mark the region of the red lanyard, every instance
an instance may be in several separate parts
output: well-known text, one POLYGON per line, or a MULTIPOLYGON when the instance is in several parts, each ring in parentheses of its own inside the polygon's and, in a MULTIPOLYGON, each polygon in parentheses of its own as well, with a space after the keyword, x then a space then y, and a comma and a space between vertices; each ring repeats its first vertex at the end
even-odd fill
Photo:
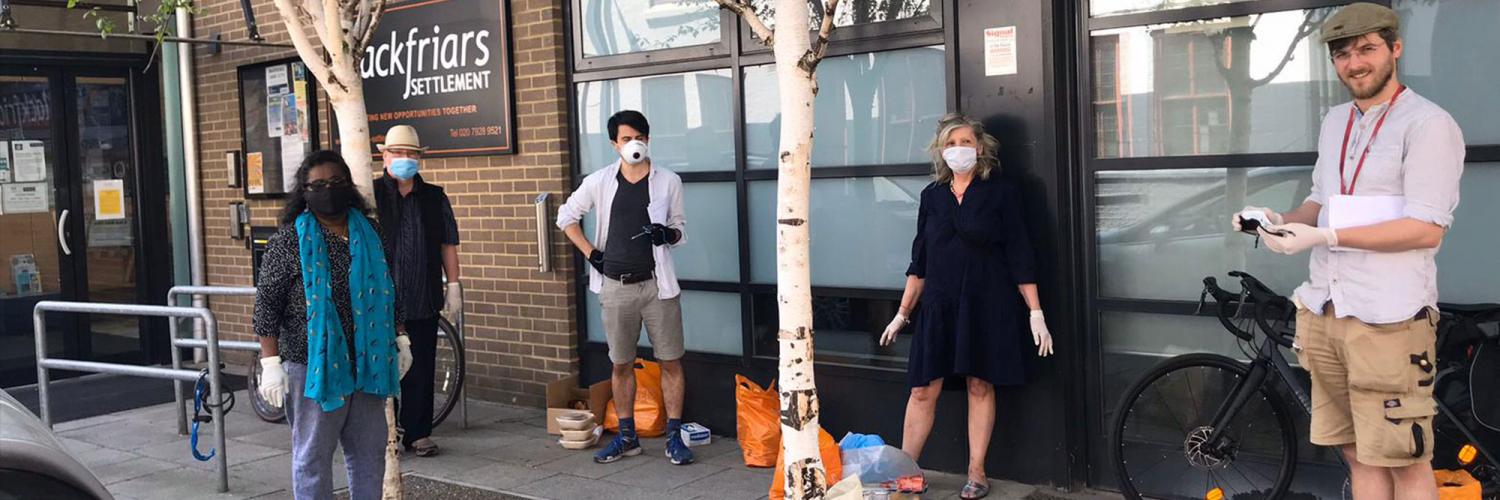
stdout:
POLYGON ((1376 123, 1367 141, 1361 154, 1354 173, 1347 186, 1344 185, 1345 162, 1347 157, 1347 149, 1352 129, 1356 116, 1356 107, 1352 105, 1343 138, 1339 160, 1339 167, 1341 194, 1346 195, 1352 195, 1370 148, 1377 136, 1386 118, 1397 99, 1407 87, 1401 85, 1386 106, 1376 123))

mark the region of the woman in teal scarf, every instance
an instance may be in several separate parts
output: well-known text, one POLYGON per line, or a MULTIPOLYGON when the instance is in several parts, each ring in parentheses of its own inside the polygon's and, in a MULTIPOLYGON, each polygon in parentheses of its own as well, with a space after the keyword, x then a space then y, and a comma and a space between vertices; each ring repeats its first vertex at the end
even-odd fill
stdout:
POLYGON ((400 378, 410 365, 409 342, 403 334, 386 257, 375 222, 367 218, 368 206, 355 189, 349 168, 337 152, 323 150, 308 155, 296 173, 297 187, 288 197, 278 233, 272 237, 262 261, 254 314, 254 328, 260 337, 263 373, 259 388, 264 399, 274 405, 286 405, 293 441, 293 487, 295 499, 332 499, 332 456, 339 444, 344 450, 352 500, 380 498, 387 430, 383 401, 398 395, 400 378))

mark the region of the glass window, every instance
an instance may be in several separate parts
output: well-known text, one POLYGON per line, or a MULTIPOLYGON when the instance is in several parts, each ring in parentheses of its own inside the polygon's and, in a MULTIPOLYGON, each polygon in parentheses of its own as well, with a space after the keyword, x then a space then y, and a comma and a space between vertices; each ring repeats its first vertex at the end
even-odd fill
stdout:
MULTIPOLYGON (((943 46, 831 57, 819 64, 817 74, 819 92, 815 102, 814 127, 816 131, 811 162, 814 167, 922 163, 932 161, 925 148, 935 134, 937 121, 946 111, 945 59, 943 46)), ((747 168, 776 168, 780 129, 777 80, 773 64, 744 69, 747 168)))
MULTIPOLYGON (((680 296, 683 316, 684 344, 687 351, 734 355, 743 354, 742 318, 739 294, 730 293, 684 290, 680 296)), ((592 342, 606 343, 606 335, 602 325, 602 312, 598 296, 589 292, 583 301, 586 309, 588 340, 592 342)), ((650 347, 648 335, 643 327, 638 345, 644 347, 650 347)))
POLYGON ((671 250, 679 279, 710 281, 739 282, 739 254, 738 223, 735 185, 731 182, 715 182, 711 183, 684 183, 684 208, 687 221, 686 231, 688 238, 686 243, 671 250))
MULTIPOLYGON (((729 182, 716 183, 684 183, 684 210, 687 221, 686 230, 688 242, 671 250, 676 271, 679 279, 687 280, 739 282, 738 249, 738 222, 734 184, 729 182)), ((592 210, 582 218, 581 227, 586 238, 594 242, 597 220, 596 213, 592 210)))
POLYGON ((1477 164, 1466 165, 1461 184, 1461 200, 1455 212, 1455 223, 1445 236, 1437 260, 1440 301, 1459 303, 1500 303, 1500 265, 1496 264, 1495 249, 1500 247, 1500 232, 1495 231, 1494 218, 1500 211, 1500 198, 1494 195, 1500 188, 1500 163, 1477 164))
POLYGON ((1493 118, 1500 113, 1500 101, 1493 97, 1494 82, 1500 79, 1500 66, 1492 64, 1477 64, 1470 56, 1476 50, 1487 51, 1483 47, 1500 47, 1500 31, 1494 28, 1496 20, 1500 20, 1500 2, 1489 0, 1397 0, 1392 3, 1401 16, 1404 47, 1399 66, 1402 81, 1448 111, 1460 125, 1468 145, 1500 144, 1500 122, 1493 118))
POLYGON ((715 43, 720 42, 720 21, 718 4, 713 0, 583 0, 581 14, 584 57, 604 56, 715 43))
MULTIPOLYGON (((844 0, 840 5, 835 18, 835 25, 841 27, 907 19, 931 15, 931 0, 844 0)), ((774 28, 775 0, 750 0, 758 15, 768 27, 774 28)), ((811 26, 815 28, 822 23, 822 0, 811 0, 807 3, 811 26)))
POLYGON ((1314 151, 1321 120, 1331 106, 1348 100, 1348 95, 1333 70, 1325 48, 1317 42, 1317 28, 1332 10, 1318 9, 1096 31, 1092 34, 1093 100, 1099 157, 1123 157, 1314 151))
MULTIPOLYGON (((879 346, 879 337, 899 307, 899 300, 868 299, 832 296, 813 295, 813 324, 816 361, 821 362, 866 364, 878 366, 905 367, 910 353, 911 329, 904 330, 890 346, 879 346)), ((779 317, 775 293, 754 294, 754 337, 756 353, 762 356, 776 356, 779 349, 778 337, 779 317)))
POLYGON ((1192 7, 1215 5, 1247 1, 1251 0, 1090 0, 1090 15, 1094 17, 1162 11, 1192 7))
POLYGON ((714 70, 583 83, 578 84, 580 131, 579 143, 581 172, 585 175, 601 168, 619 158, 608 137, 607 121, 614 113, 628 109, 641 111, 650 123, 651 157, 654 164, 677 172, 731 170, 735 167, 732 111, 726 103, 732 102, 732 81, 730 69, 714 70))
MULTIPOLYGON (((931 181, 925 176, 909 177, 873 177, 811 180, 811 254, 812 284, 816 286, 900 289, 904 287, 906 270, 909 265, 921 190, 931 181)), ((748 201, 750 220, 751 278, 754 283, 776 283, 775 181, 755 181, 748 185, 748 201)))
POLYGON ((1100 292, 1104 297, 1195 301, 1199 298, 1204 276, 1226 276, 1230 270, 1242 270, 1253 274, 1279 293, 1288 294, 1307 277, 1308 253, 1287 257, 1255 247, 1255 237, 1233 232, 1228 221, 1231 214, 1246 205, 1263 206, 1282 211, 1301 205, 1311 190, 1311 167, 1283 168, 1274 168, 1099 172, 1096 176, 1096 223, 1100 292))

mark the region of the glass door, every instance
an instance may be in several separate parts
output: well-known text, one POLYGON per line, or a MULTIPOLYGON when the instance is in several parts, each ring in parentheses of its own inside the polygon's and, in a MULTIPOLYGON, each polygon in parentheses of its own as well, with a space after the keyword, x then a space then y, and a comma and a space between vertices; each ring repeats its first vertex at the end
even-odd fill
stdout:
MULTIPOLYGON (((24 385, 35 382, 33 307, 41 300, 144 304, 159 303, 163 295, 150 292, 162 283, 142 268, 163 260, 148 258, 143 249, 162 248, 167 220, 142 232, 141 207, 157 219, 164 216, 144 199, 165 206, 164 194, 139 178, 140 157, 138 102, 142 97, 138 66, 83 68, 29 66, 0 66, 0 206, 0 388, 24 385)), ((143 336, 150 322, 135 317, 51 314, 46 321, 49 355, 74 359, 132 363, 155 361, 165 352, 161 335, 143 336)), ((160 171, 146 177, 161 180, 160 171)))
MULTIPOLYGON (((72 205, 68 170, 65 166, 66 137, 58 73, 34 68, 0 68, 0 387, 28 384, 35 381, 33 308, 39 300, 74 300, 74 260, 65 244, 68 218, 79 214, 72 205)), ((63 355, 79 350, 75 319, 51 314, 47 320, 48 355, 63 355)))
MULTIPOLYGON (((130 82, 120 69, 119 76, 68 76, 70 131, 75 176, 80 197, 77 217, 82 229, 72 240, 83 280, 78 283, 88 301, 98 303, 146 303, 140 292, 137 232, 135 148, 132 131, 130 82)), ((91 315, 87 319, 85 333, 80 346, 90 358, 137 362, 142 360, 141 321, 136 317, 91 315)))

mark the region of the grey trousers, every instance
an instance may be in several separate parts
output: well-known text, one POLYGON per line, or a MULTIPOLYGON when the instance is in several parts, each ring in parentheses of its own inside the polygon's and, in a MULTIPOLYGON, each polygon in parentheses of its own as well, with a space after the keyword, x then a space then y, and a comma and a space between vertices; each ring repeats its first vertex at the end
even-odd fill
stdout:
POLYGON ((287 362, 282 364, 287 374, 288 392, 286 403, 287 418, 292 427, 292 481, 294 498, 298 500, 324 500, 333 498, 333 474, 332 461, 335 448, 342 444, 350 489, 350 500, 378 500, 381 496, 384 471, 387 430, 383 399, 367 393, 356 392, 345 405, 331 412, 324 412, 316 401, 304 397, 306 365, 287 362))

